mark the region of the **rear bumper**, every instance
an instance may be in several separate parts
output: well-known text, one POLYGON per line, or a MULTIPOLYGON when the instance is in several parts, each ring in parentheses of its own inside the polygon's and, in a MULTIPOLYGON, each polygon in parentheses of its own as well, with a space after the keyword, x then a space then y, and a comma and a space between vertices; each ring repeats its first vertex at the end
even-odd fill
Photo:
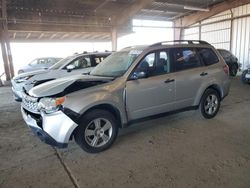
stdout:
POLYGON ((24 120, 28 126, 36 136, 38 136, 41 140, 47 144, 58 147, 59 148, 63 148, 67 147, 70 137, 74 130, 77 126, 78 125, 74 122, 66 115, 63 112, 59 111, 52 114, 33 114, 29 112, 22 107, 21 108, 22 115, 24 120))
POLYGON ((221 94, 222 94, 221 99, 223 99, 227 96, 228 96, 230 89, 231 83, 230 79, 228 79, 224 81, 223 84, 223 90, 221 94))

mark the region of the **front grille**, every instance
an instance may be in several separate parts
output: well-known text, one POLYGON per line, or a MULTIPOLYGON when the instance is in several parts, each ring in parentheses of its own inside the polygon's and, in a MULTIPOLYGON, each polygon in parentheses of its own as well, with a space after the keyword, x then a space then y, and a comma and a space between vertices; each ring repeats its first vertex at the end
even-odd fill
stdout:
POLYGON ((25 109, 34 113, 39 113, 38 108, 38 98, 32 97, 30 96, 25 93, 23 93, 22 104, 25 109))

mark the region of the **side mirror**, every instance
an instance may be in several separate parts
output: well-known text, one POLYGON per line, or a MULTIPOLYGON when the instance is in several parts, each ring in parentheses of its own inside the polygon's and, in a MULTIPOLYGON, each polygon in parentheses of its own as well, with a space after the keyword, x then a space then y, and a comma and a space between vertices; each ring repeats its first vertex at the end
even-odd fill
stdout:
POLYGON ((145 72, 141 71, 142 72, 134 72, 131 77, 131 80, 136 80, 146 78, 147 76, 145 72))
POLYGON ((68 65, 66 68, 68 72, 70 72, 76 67, 73 65, 68 65))

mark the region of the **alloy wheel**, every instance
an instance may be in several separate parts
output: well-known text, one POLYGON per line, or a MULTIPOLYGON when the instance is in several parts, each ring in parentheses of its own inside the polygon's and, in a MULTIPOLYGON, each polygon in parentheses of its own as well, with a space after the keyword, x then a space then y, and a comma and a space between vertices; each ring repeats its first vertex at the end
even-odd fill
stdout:
POLYGON ((95 119, 88 124, 85 130, 85 135, 84 135, 86 143, 89 145, 96 148, 100 147, 108 143, 112 136, 113 128, 112 130, 112 125, 110 121, 104 118, 98 118, 96 119, 95 119))
POLYGON ((205 112, 209 115, 214 115, 212 114, 216 113, 217 109, 219 105, 219 101, 218 97, 214 94, 210 94, 206 99, 204 107, 205 108, 205 112))

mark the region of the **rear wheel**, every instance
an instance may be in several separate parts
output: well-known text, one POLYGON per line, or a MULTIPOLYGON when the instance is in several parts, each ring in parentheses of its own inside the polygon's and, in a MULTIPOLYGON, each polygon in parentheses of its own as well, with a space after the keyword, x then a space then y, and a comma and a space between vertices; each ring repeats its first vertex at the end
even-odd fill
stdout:
POLYGON ((117 121, 113 115, 109 112, 104 110, 93 110, 85 115, 83 118, 81 123, 76 131, 75 135, 74 136, 77 143, 84 151, 91 153, 97 153, 103 151, 107 149, 112 145, 116 138, 118 133, 118 125, 117 121))
POLYGON ((200 104, 200 111, 203 117, 207 119, 211 119, 211 118, 215 117, 219 110, 220 106, 220 99, 219 95, 217 91, 213 89, 207 89, 203 95, 200 104))
POLYGON ((19 69, 18 74, 20 74, 24 73, 24 70, 20 70, 19 69))
POLYGON ((236 64, 232 65, 230 72, 230 75, 234 77, 237 75, 238 70, 236 65, 234 65, 236 64))

